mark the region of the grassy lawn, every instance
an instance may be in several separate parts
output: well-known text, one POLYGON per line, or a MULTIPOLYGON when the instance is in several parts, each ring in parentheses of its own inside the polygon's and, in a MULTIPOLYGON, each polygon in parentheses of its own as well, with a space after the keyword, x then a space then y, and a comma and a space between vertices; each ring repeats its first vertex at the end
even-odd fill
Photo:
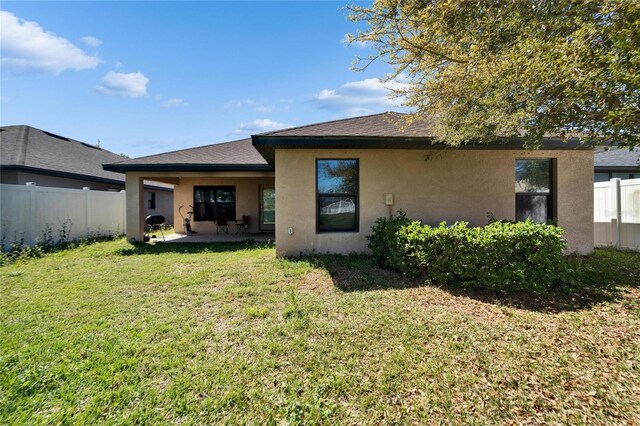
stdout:
POLYGON ((336 423, 359 424, 404 423, 498 423, 543 422, 573 424, 639 424, 640 416, 640 254, 599 251, 593 257, 577 262, 578 271, 590 281, 578 289, 541 295, 491 294, 417 285, 396 274, 380 270, 366 257, 324 257, 296 261, 275 259, 273 248, 265 245, 132 245, 120 239, 65 251, 0 268, 0 424, 131 423, 203 424, 218 423, 336 423))

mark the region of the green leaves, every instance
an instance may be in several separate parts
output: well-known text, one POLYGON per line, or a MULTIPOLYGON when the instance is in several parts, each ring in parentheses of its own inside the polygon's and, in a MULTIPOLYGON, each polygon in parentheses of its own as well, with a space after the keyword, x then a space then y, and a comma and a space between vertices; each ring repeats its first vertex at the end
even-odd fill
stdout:
POLYGON ((368 29, 353 35, 353 40, 371 42, 379 54, 363 59, 356 67, 365 68, 372 60, 380 59, 390 64, 395 71, 388 78, 405 77, 411 84, 400 95, 404 97, 406 106, 414 110, 416 116, 438 117, 436 131, 439 139, 453 145, 475 142, 491 143, 499 136, 521 136, 532 147, 539 146, 544 135, 555 135, 565 138, 576 136, 590 143, 610 142, 633 147, 640 144, 640 2, 623 0, 581 1, 494 1, 462 2, 441 0, 419 1, 378 0, 370 7, 350 6, 350 20, 367 22, 368 29))
POLYGON ((424 226, 418 221, 411 221, 402 213, 397 217, 378 219, 369 238, 369 247, 380 266, 397 270, 411 277, 420 277, 427 282, 493 289, 537 290, 549 287, 563 280, 566 268, 563 252, 566 247, 562 229, 555 226, 528 221, 515 223, 495 221, 483 227, 468 227, 467 222, 457 222, 450 226, 443 222, 437 227, 424 226))

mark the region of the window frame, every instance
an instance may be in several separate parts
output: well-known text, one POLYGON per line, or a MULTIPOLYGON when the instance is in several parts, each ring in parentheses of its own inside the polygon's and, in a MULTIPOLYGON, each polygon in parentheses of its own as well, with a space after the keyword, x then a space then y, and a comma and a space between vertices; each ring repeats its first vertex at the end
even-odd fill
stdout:
POLYGON ((547 201, 546 205, 547 213, 547 220, 543 223, 556 222, 557 220, 557 162, 557 158, 516 158, 514 162, 514 182, 517 182, 517 168, 516 166, 518 161, 540 161, 544 160, 549 162, 549 192, 542 192, 538 191, 534 192, 523 191, 521 192, 515 191, 514 196, 514 219, 517 221, 524 221, 518 219, 518 196, 547 196, 547 201))
MULTIPOLYGON (((225 219, 229 222, 234 222, 237 217, 237 194, 235 185, 193 185, 193 207, 194 213, 193 222, 217 222, 218 210, 217 191, 220 190, 233 191, 233 207, 234 205, 233 214, 233 218, 229 217, 225 219), (198 203, 196 201, 196 191, 202 189, 215 191, 215 200, 213 203, 209 202, 203 204, 214 204, 213 211, 214 219, 196 219, 196 212, 198 203)), ((229 203, 223 203, 226 204, 231 204, 229 203)))
POLYGON ((316 158, 315 165, 315 198, 316 204, 315 208, 316 224, 316 234, 347 233, 359 233, 360 221, 360 198, 359 194, 360 190, 360 165, 359 158, 316 158), (356 189, 355 193, 320 193, 318 183, 319 185, 319 161, 356 161, 356 189), (329 230, 320 230, 320 201, 321 197, 353 197, 355 200, 355 223, 353 229, 329 230))

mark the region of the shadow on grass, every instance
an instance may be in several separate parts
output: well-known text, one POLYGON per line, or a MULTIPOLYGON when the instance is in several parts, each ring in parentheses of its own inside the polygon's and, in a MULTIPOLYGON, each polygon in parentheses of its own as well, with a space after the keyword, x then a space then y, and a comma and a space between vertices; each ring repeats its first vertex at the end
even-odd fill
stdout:
MULTIPOLYGON (((451 285, 437 287, 456 297, 466 297, 486 303, 539 312, 555 313, 588 309, 599 303, 619 301, 623 298, 624 287, 640 287, 640 253, 618 252, 607 250, 598 250, 594 255, 586 257, 572 257, 568 259, 575 274, 571 284, 562 284, 557 287, 538 292, 530 291, 494 291, 451 285)), ((410 279, 399 273, 379 268, 371 257, 362 255, 340 256, 327 255, 308 258, 304 260, 324 269, 328 272, 335 286, 342 291, 347 292, 413 288, 429 286, 437 286, 414 279, 410 279)))
POLYGON ((189 254, 204 253, 208 253, 233 252, 247 250, 274 248, 274 242, 258 242, 251 240, 246 241, 234 242, 195 243, 173 243, 169 244, 161 243, 132 243, 132 247, 119 249, 116 253, 124 256, 141 255, 159 255, 167 253, 185 253, 189 254))

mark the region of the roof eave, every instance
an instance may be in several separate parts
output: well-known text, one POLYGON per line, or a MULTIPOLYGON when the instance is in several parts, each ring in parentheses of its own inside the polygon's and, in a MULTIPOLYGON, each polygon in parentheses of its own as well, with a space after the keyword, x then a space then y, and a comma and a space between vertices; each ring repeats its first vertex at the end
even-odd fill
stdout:
POLYGON ((640 165, 636 166, 608 166, 596 165, 594 168, 596 173, 597 172, 640 172, 640 165))
MULTIPOLYGON (((457 147, 438 142, 434 137, 394 137, 372 136, 281 136, 255 135, 251 137, 253 146, 265 159, 270 165, 275 166, 275 149, 307 149, 311 148, 322 149, 332 148, 345 149, 430 149, 437 150, 450 149, 483 150, 492 149, 501 150, 524 149, 524 141, 519 138, 498 138, 498 142, 494 144, 464 144, 457 147)), ((543 138, 543 149, 551 150, 580 149, 593 149, 576 139, 565 141, 560 138, 543 138)))
POLYGON ((43 169, 26 166, 16 165, 0 165, 0 170, 10 170, 30 172, 31 173, 65 178, 82 180, 117 185, 124 185, 125 181, 124 180, 120 180, 105 178, 89 175, 80 174, 61 171, 57 171, 49 169, 43 169))
POLYGON ((214 171, 273 171, 273 168, 268 164, 183 164, 124 164, 116 163, 114 164, 104 164, 103 167, 104 170, 122 173, 138 171, 169 171, 173 172, 178 171, 205 171, 209 172, 214 171))

